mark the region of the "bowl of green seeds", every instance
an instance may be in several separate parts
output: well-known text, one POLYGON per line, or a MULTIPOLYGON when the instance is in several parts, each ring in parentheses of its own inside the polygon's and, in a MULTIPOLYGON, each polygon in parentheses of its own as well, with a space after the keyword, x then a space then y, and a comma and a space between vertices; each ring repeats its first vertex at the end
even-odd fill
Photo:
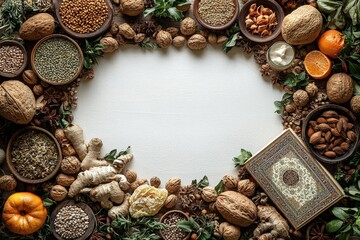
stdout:
POLYGON ((65 85, 75 80, 79 75, 83 66, 83 54, 79 45, 72 39, 66 35, 58 34, 54 34, 45 37, 38 41, 31 53, 31 64, 34 71, 41 80, 51 85, 65 85))

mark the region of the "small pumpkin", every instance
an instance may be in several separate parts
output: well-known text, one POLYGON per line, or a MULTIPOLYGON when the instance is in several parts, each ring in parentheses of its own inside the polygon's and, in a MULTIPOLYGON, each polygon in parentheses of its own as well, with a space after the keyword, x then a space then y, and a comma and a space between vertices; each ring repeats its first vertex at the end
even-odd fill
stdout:
POLYGON ((5 203, 2 216, 3 221, 8 229, 12 232, 23 235, 31 234, 39 230, 45 223, 47 216, 47 210, 44 206, 41 198, 33 193, 27 192, 18 192, 13 194, 9 197, 5 203))

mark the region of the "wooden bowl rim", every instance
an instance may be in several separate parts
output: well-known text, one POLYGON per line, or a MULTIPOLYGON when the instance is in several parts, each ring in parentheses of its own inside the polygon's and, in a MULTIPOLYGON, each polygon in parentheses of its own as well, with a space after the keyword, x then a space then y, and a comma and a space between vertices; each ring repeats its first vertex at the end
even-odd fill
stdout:
POLYGON ((61 148, 58 142, 54 136, 48 131, 42 128, 33 126, 27 126, 15 132, 11 137, 7 146, 6 153, 6 161, 9 168, 12 173, 19 180, 25 183, 31 184, 35 184, 44 182, 54 177, 60 168, 62 157, 61 148), (21 134, 25 132, 31 130, 39 131, 43 133, 44 133, 48 136, 55 142, 58 152, 58 162, 55 168, 52 173, 43 178, 37 179, 29 179, 22 176, 17 172, 12 162, 11 161, 11 151, 13 144, 14 140, 21 134))
POLYGON ((239 15, 239 19, 238 21, 240 30, 244 37, 251 41, 258 43, 264 43, 269 42, 273 40, 279 36, 281 32, 281 28, 282 22, 285 16, 284 12, 282 8, 276 1, 272 0, 251 0, 247 2, 246 2, 241 9, 239 15), (269 8, 275 12, 277 16, 278 25, 276 26, 275 30, 270 36, 264 37, 252 34, 246 30, 245 19, 247 15, 248 11, 250 7, 254 2, 258 5, 264 5, 264 6, 269 8))
POLYGON ((205 28, 212 30, 223 30, 228 28, 235 22, 238 17, 239 13, 239 8, 240 8, 238 0, 233 0, 233 1, 235 5, 235 9, 234 14, 230 21, 223 25, 218 26, 214 26, 207 23, 202 19, 198 12, 199 4, 201 0, 194 0, 193 7, 193 13, 197 21, 205 28))
POLYGON ((62 202, 56 206, 56 207, 53 211, 50 218, 50 228, 53 235, 56 239, 61 240, 66 240, 56 233, 54 224, 56 215, 63 207, 72 205, 75 206, 79 207, 84 210, 84 211, 89 217, 89 226, 84 235, 78 238, 72 240, 82 240, 86 239, 90 236, 93 231, 95 227, 95 216, 92 210, 87 204, 80 202, 76 202, 73 200, 68 200, 62 202))
POLYGON ((84 58, 83 53, 79 45, 76 41, 69 37, 65 35, 61 34, 51 34, 39 40, 36 44, 32 50, 31 55, 31 65, 33 70, 40 79, 45 82, 51 85, 57 85, 57 86, 61 85, 65 85, 70 83, 76 79, 77 79, 83 68, 83 64, 84 58), (79 53, 80 62, 79 65, 78 69, 73 78, 70 79, 66 81, 59 82, 55 82, 49 81, 45 78, 40 75, 36 68, 35 63, 35 54, 38 48, 41 44, 47 40, 53 38, 63 38, 71 42, 77 49, 79 53))
MULTIPOLYGON (((189 220, 189 216, 184 212, 180 210, 171 210, 169 211, 168 211, 161 216, 160 221, 162 224, 164 220, 168 215, 169 215, 173 213, 178 213, 182 215, 186 218, 187 222, 189 220)), ((187 236, 182 239, 185 240, 186 240, 190 238, 190 234, 192 233, 190 233, 189 232, 187 236)), ((165 239, 165 237, 164 237, 162 232, 160 229, 160 234, 163 239, 165 239)))
POLYGON ((24 61, 22 65, 18 70, 13 73, 6 73, 0 72, 0 76, 7 78, 13 78, 18 76, 23 72, 27 65, 28 59, 27 51, 23 44, 15 40, 1 40, 0 43, 0 47, 6 45, 10 45, 16 46, 20 48, 22 52, 24 57, 24 61))
POLYGON ((72 30, 65 25, 62 20, 59 13, 59 7, 62 0, 53 0, 54 7, 55 9, 55 13, 58 20, 59 24, 64 31, 69 35, 75 38, 79 39, 83 39, 94 38, 104 33, 110 28, 113 18, 113 10, 112 3, 108 0, 104 0, 107 5, 109 9, 109 13, 102 26, 98 29, 93 32, 84 34, 80 33, 78 33, 72 30))
POLYGON ((360 132, 358 120, 352 112, 346 108, 342 106, 334 104, 328 104, 319 107, 311 111, 304 120, 302 124, 302 138, 306 146, 310 151, 315 158, 325 163, 330 164, 336 164, 345 160, 352 156, 357 148, 359 140, 359 132, 360 132), (309 138, 308 138, 306 133, 308 122, 326 110, 331 110, 340 111, 341 115, 345 115, 347 117, 353 122, 354 126, 354 130, 356 134, 356 139, 350 146, 349 150, 343 155, 338 157, 332 158, 328 158, 318 153, 309 142, 309 138))

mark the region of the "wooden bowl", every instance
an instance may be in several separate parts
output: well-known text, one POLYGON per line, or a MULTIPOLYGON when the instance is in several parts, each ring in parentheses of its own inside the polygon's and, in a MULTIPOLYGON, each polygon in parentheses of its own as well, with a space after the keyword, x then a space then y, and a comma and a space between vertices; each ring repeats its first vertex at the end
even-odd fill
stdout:
POLYGON ((278 37, 281 32, 281 28, 282 22, 285 16, 283 10, 279 4, 273 0, 251 0, 247 2, 246 2, 240 11, 239 18, 239 24, 240 30, 244 37, 251 41, 258 43, 263 43, 271 41, 278 37), (259 36, 261 35, 255 35, 251 33, 247 30, 245 22, 246 18, 246 17, 249 13, 249 10, 250 6, 254 3, 258 4, 256 5, 258 6, 262 5, 265 7, 269 8, 275 13, 277 20, 278 23, 275 29, 271 35, 264 37, 259 36))
MULTIPOLYGON (((160 221, 162 223, 163 223, 167 216, 168 216, 173 213, 177 213, 183 216, 187 220, 189 220, 189 216, 182 211, 178 210, 172 210, 165 213, 165 214, 161 216, 160 221)), ((162 238, 162 239, 166 240, 170 240, 166 238, 165 237, 160 229, 160 234, 162 238)), ((188 233, 188 235, 181 240, 188 240, 190 238, 190 234, 192 233, 188 233)))
POLYGON ((208 23, 203 20, 199 14, 198 10, 199 8, 199 4, 201 0, 194 0, 193 7, 193 13, 197 21, 205 28, 212 30, 223 30, 229 28, 236 20, 238 16, 239 12, 239 4, 238 0, 233 0, 234 4, 235 4, 235 8, 233 16, 230 21, 223 25, 216 26, 208 24, 208 23))
POLYGON ((62 20, 60 16, 59 10, 62 0, 53 0, 53 4, 55 8, 55 13, 59 23, 62 29, 69 35, 75 38, 82 39, 94 38, 101 35, 107 31, 110 27, 112 22, 113 16, 113 12, 112 3, 108 0, 104 0, 107 5, 109 9, 108 15, 105 21, 100 28, 93 32, 84 34, 82 33, 78 33, 72 30, 65 25, 62 20))
POLYGON ((3 77, 9 78, 13 78, 18 76, 21 75, 25 68, 26 68, 28 59, 27 52, 25 48, 22 44, 17 41, 13 40, 3 40, 5 41, 0 41, 0 47, 5 46, 16 46, 20 48, 23 54, 24 58, 23 64, 22 65, 16 72, 12 73, 8 73, 0 72, 0 76, 3 77))
POLYGON ((325 163, 331 164, 335 164, 345 160, 352 156, 356 150, 358 145, 359 139, 359 124, 356 118, 351 111, 341 106, 333 104, 329 104, 327 105, 321 106, 310 112, 303 122, 302 127, 302 138, 307 148, 309 149, 316 159, 325 163), (318 150, 313 147, 309 142, 309 138, 307 135, 307 129, 310 121, 315 120, 325 111, 334 109, 337 113, 346 117, 350 120, 348 121, 354 124, 353 129, 356 135, 356 141, 352 142, 348 151, 344 154, 333 158, 329 158, 319 153, 318 150))
POLYGON ((53 211, 51 215, 50 222, 50 228, 53 235, 56 239, 61 240, 65 240, 67 239, 61 237, 60 235, 56 233, 54 224, 56 216, 58 213, 63 207, 72 205, 81 208, 88 215, 89 219, 89 227, 86 231, 84 235, 78 238, 73 239, 76 240, 84 240, 88 238, 92 233, 94 229, 96 224, 95 220, 95 216, 92 210, 89 206, 84 203, 81 202, 77 203, 75 201, 69 200, 70 201, 65 201, 57 205, 55 209, 53 211))
POLYGON ((82 70, 83 66, 84 57, 82 51, 80 47, 74 40, 69 37, 65 35, 59 34, 54 34, 47 36, 38 41, 32 50, 31 57, 31 65, 33 70, 40 79, 45 82, 51 85, 65 85, 73 81, 78 77, 82 70), (56 82, 50 81, 45 78, 39 74, 35 65, 35 55, 38 48, 42 43, 51 38, 63 38, 71 42, 77 49, 79 53, 79 57, 80 59, 78 69, 74 76, 70 79, 59 82, 56 82))
POLYGON ((52 134, 46 130, 42 128, 31 126, 30 127, 26 127, 19 130, 11 137, 7 146, 6 155, 6 161, 9 168, 13 175, 19 180, 25 183, 31 184, 35 184, 44 182, 50 179, 55 176, 59 169, 61 164, 62 155, 61 152, 61 148, 58 142, 52 134), (26 178, 19 174, 15 168, 14 164, 11 161, 11 152, 13 145, 14 141, 16 140, 19 135, 27 131, 31 131, 32 130, 38 131, 44 133, 54 141, 56 145, 58 152, 58 157, 57 161, 58 161, 56 166, 52 173, 43 178, 37 179, 30 179, 26 178))

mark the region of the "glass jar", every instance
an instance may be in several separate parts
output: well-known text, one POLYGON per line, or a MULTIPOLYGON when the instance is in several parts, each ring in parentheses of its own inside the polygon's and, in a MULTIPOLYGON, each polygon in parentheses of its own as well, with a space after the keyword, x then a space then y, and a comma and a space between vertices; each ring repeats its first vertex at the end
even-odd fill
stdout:
POLYGON ((279 71, 284 70, 290 67, 295 57, 295 51, 293 47, 287 43, 283 41, 278 41, 271 45, 266 54, 266 56, 267 62, 272 69, 279 71))

